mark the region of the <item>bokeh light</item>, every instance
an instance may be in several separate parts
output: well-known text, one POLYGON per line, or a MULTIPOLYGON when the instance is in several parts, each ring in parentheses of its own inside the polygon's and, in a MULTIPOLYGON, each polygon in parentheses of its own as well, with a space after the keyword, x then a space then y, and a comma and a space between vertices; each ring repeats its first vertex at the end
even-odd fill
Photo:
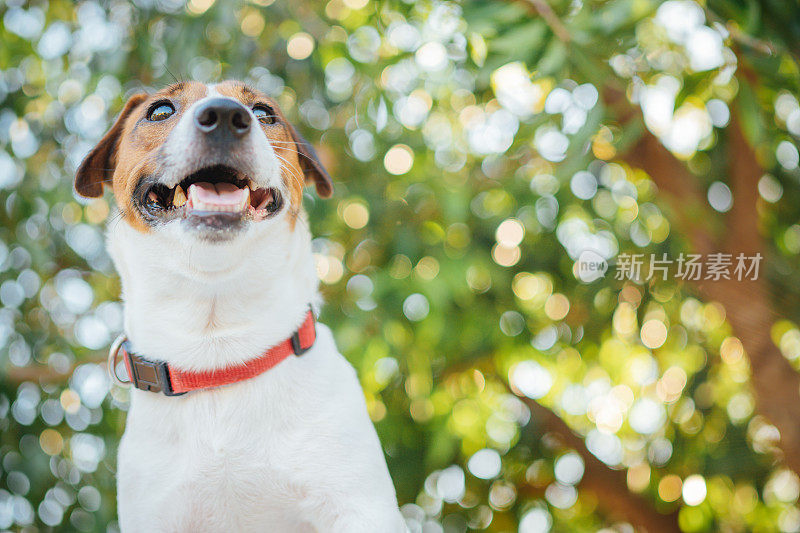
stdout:
POLYGON ((129 94, 183 79, 240 79, 275 99, 293 126, 313 145, 335 181, 334 198, 320 200, 310 186, 304 199, 323 304, 321 321, 331 326, 339 349, 357 370, 410 531, 623 531, 644 529, 637 517, 651 517, 669 531, 798 531, 800 523, 797 453, 791 453, 800 399, 793 375, 800 366, 800 324, 795 302, 800 241, 800 121, 797 4, 784 1, 752 11, 734 2, 661 1, 652 5, 539 2, 387 2, 332 0, 321 4, 252 0, 234 5, 212 0, 142 0, 113 2, 6 2, 0 6, 0 381, 0 530, 116 531, 114 461, 130 393, 108 382, 102 352, 124 328, 119 282, 104 246, 103 225, 120 221, 111 195, 85 203, 74 198, 70 185, 76 166, 108 128, 129 94), (672 260, 695 253, 738 252, 741 245, 765 256, 758 281, 709 284, 650 272, 650 258, 672 260), (641 275, 616 279, 621 254, 643 254, 641 275))

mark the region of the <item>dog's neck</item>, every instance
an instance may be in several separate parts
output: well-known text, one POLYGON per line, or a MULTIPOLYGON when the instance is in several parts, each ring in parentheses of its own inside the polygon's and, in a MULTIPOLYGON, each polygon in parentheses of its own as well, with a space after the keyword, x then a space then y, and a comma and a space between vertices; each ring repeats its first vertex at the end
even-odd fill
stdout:
POLYGON ((238 238, 220 243, 211 243, 195 240, 184 242, 164 229, 143 234, 121 221, 112 223, 108 230, 109 250, 122 280, 122 295, 125 306, 125 330, 135 351, 151 359, 162 360, 186 370, 207 370, 242 364, 290 336, 302 322, 309 305, 318 303, 317 281, 307 222, 303 217, 292 225, 286 217, 281 217, 238 238))

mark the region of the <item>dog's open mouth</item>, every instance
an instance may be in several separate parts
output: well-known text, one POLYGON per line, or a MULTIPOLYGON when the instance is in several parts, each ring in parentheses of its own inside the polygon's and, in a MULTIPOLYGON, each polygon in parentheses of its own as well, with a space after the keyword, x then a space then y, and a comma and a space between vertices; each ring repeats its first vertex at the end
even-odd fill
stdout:
POLYGON ((142 201, 142 208, 146 215, 164 219, 205 217, 232 218, 248 218, 255 221, 263 220, 278 212, 282 206, 283 200, 279 190, 274 188, 259 188, 248 176, 230 167, 217 165, 202 169, 188 176, 172 189, 162 184, 153 184, 145 189, 142 201))

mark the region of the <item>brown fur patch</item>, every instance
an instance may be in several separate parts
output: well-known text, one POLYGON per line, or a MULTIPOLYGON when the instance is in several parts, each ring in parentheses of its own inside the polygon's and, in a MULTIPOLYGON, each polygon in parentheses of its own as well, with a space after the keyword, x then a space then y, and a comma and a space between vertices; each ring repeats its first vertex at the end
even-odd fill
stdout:
POLYGON ((147 174, 157 172, 159 165, 157 159, 158 151, 184 112, 196 101, 206 96, 207 90, 206 85, 196 82, 183 82, 165 88, 147 97, 126 117, 120 117, 124 122, 118 146, 112 186, 116 202, 125 219, 136 229, 146 232, 150 229, 132 203, 133 195, 140 178, 147 174), (146 116, 151 105, 167 98, 175 107, 174 119, 157 122, 147 121, 146 116))

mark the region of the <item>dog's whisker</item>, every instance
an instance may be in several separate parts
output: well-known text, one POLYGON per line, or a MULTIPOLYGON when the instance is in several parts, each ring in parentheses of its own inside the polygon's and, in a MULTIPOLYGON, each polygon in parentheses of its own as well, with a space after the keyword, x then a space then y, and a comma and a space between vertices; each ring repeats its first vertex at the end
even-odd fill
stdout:
POLYGON ((296 146, 296 143, 284 141, 270 140, 270 144, 281 144, 290 145, 285 147, 283 146, 279 147, 280 150, 285 150, 296 154, 301 157, 305 158, 313 163, 318 163, 315 159, 306 154, 295 149, 290 148, 289 146, 296 146))
MULTIPOLYGON (((291 166, 287 167, 288 163, 280 155, 276 154, 276 156, 279 160, 280 168, 281 172, 286 171, 300 188, 302 192, 304 185, 304 179, 293 171, 291 166)), ((297 206, 293 212, 294 220, 300 220, 307 230, 310 231, 310 224, 299 215, 300 206, 297 206)))
POLYGON ((302 188, 304 184, 302 177, 292 168, 286 160, 278 156, 281 161, 281 170, 286 172, 287 174, 291 176, 297 186, 302 188))
POLYGON ((302 189, 304 185, 304 181, 302 177, 297 174, 296 170, 292 168, 292 167, 287 160, 278 154, 275 154, 277 158, 281 161, 281 171, 286 171, 293 179, 298 187, 302 189))

